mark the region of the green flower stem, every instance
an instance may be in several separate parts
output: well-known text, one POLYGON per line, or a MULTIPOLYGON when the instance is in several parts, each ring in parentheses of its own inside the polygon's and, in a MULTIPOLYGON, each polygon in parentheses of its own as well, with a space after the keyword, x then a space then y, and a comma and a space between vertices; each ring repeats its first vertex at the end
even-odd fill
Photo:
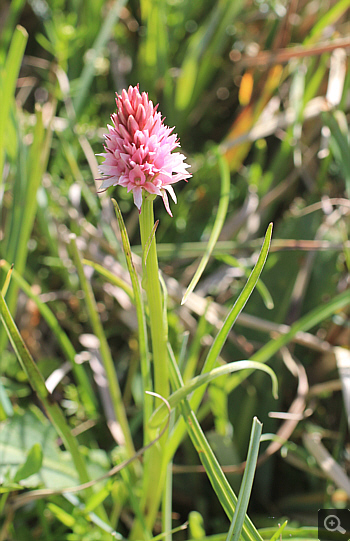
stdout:
POLYGON ((165 330, 160 281, 155 237, 151 238, 153 234, 154 220, 153 205, 153 201, 145 197, 142 204, 140 218, 140 225, 141 241, 143 249, 143 257, 145 269, 145 275, 142 282, 147 295, 150 323, 152 348, 154 372, 154 391, 165 398, 169 395, 169 387, 167 341, 166 328, 165 330))
POLYGON ((135 452, 133 443, 119 385, 112 357, 103 329, 98 313, 96 303, 90 283, 87 280, 84 271, 81 257, 76 243, 76 239, 75 235, 71 235, 71 245, 74 261, 78 274, 81 285, 85 295, 85 300, 92 328, 95 335, 99 340, 101 356, 106 373, 107 379, 109 383, 109 389, 116 419, 119 423, 124 436, 126 449, 130 458, 135 452))
MULTIPOLYGON (((165 398, 169 395, 168 356, 167 347, 167 335, 164 315, 155 238, 154 234, 155 230, 154 226, 153 199, 144 197, 142 204, 140 218, 140 229, 143 252, 143 277, 142 284, 146 292, 147 298, 151 337, 154 377, 154 391, 165 398)), ((165 480, 166 469, 163 463, 164 450, 167 439, 167 433, 162 436, 157 444, 152 447, 145 457, 144 464, 144 473, 143 506, 146 517, 146 525, 150 531, 153 527, 161 500, 161 495, 165 480)), ((131 535, 131 539, 138 539, 143 538, 141 524, 136 520, 131 535)), ((144 429, 151 430, 150 426, 144 429)))

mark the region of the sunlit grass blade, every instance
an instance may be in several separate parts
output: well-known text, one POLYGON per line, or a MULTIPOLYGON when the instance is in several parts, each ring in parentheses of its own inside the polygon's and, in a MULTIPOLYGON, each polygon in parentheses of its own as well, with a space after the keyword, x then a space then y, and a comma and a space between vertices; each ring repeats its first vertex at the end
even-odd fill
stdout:
POLYGON ((249 277, 247 282, 234 305, 226 318, 222 327, 218 333, 206 358, 202 371, 204 373, 211 370, 223 347, 228 335, 238 316, 243 309, 255 287, 265 264, 267 257, 271 240, 273 226, 271 222, 266 233, 263 245, 260 252, 258 260, 249 277))
POLYGON ((106 373, 109 384, 109 389, 116 419, 120 425, 125 441, 125 445, 129 456, 133 455, 135 451, 125 410, 124 405, 122 400, 122 396, 110 349, 99 317, 95 299, 92 288, 85 275, 81 256, 78 249, 76 241, 76 236, 72 234, 70 238, 70 244, 72 251, 74 261, 82 288, 84 292, 86 305, 90 321, 94 334, 98 338, 100 351, 102 360, 106 373))
MULTIPOLYGON (((88 377, 83 366, 75 361, 76 356, 76 352, 72 344, 67 335, 59 324, 57 319, 47 304, 46 304, 35 294, 30 286, 22 276, 14 268, 12 274, 13 279, 27 296, 33 300, 42 316, 54 334, 61 348, 63 353, 71 363, 73 372, 76 378, 80 395, 87 412, 91 416, 96 415, 97 407, 97 401, 88 377)), ((6 261, 2 260, 0 266, 9 272, 9 269, 12 268, 6 261)))
MULTIPOLYGON (((227 516, 232 521, 237 502, 237 498, 226 478, 200 426, 196 416, 190 405, 186 397, 179 405, 188 433, 202 463, 205 469, 207 475, 227 516)), ((170 375, 172 387, 176 389, 181 389, 184 385, 173 353, 169 344, 168 346, 170 375)), ((246 514, 243 526, 242 537, 244 541, 261 541, 261 537, 246 514)))
POLYGON ((17 26, 13 35, 11 42, 10 47, 6 61, 0 75, 1 122, 0 125, 0 188, 2 184, 5 153, 5 139, 8 119, 14 96, 17 78, 28 38, 28 32, 21 26, 17 26))
POLYGON ((275 533, 274 533, 269 541, 275 541, 279 540, 282 537, 282 533, 286 527, 288 523, 288 520, 285 520, 283 524, 279 527, 275 533))
POLYGON ((264 540, 272 541, 276 541, 281 539, 281 529, 283 533, 282 539, 286 539, 291 540, 296 539, 299 541, 308 541, 312 539, 318 539, 319 536, 317 527, 309 527, 305 526, 295 527, 287 527, 287 521, 285 521, 278 529, 274 528, 263 528, 259 529, 259 533, 260 533, 264 540))
MULTIPOLYGON (((130 243, 122 215, 119 207, 116 201, 112 199, 119 225, 126 261, 132 284, 132 288, 137 317, 138 325, 139 340, 140 360, 144 391, 152 391, 153 387, 152 385, 150 360, 145 314, 141 289, 139 281, 132 259, 130 243)), ((152 403, 151 396, 145 394, 144 411, 143 409, 145 427, 152 412, 152 403)), ((146 438, 145 443, 149 442, 148 441, 145 433, 146 438)))
POLYGON ((262 425, 258 419, 254 416, 250 439, 248 452, 245 469, 238 497, 237 503, 226 541, 239 541, 250 498, 255 473, 262 429, 262 425))
MULTIPOLYGON (((9 286, 13 270, 14 266, 14 264, 12 264, 7 271, 6 277, 2 289, 2 293, 3 297, 5 297, 9 286)), ((0 266, 1 268, 1 263, 0 266)))
POLYGON ((225 220, 228 206, 230 193, 230 173, 227 161, 223 156, 218 155, 218 160, 220 168, 221 187, 220 200, 215 221, 213 227, 205 252, 195 273, 182 299, 181 304, 184 304, 189 296, 196 286, 204 271, 214 247, 218 239, 225 220))
POLYGON ((330 27, 349 9, 350 5, 349 0, 339 0, 329 9, 327 9, 325 14, 319 18, 313 26, 311 30, 304 41, 304 45, 310 45, 316 42, 321 38, 323 32, 326 27, 330 27))

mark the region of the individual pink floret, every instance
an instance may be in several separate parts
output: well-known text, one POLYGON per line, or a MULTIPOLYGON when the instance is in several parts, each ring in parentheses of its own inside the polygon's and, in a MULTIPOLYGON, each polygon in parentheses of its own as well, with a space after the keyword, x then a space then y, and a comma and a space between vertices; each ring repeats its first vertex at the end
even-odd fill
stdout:
POLYGON ((171 153, 175 148, 180 146, 176 134, 172 133, 174 129, 165 125, 160 113, 144 91, 141 95, 138 84, 136 87, 129 86, 128 92, 124 89, 120 95, 116 93, 117 112, 110 117, 114 126, 108 125, 109 133, 105 135, 105 152, 100 154, 105 158, 99 169, 103 177, 99 180, 104 180, 98 191, 103 191, 111 186, 120 185, 126 187, 128 192, 133 191, 134 202, 141 213, 142 190, 162 197, 167 212, 172 216, 169 205, 167 192, 176 204, 176 197, 172 184, 191 177, 187 170, 189 165, 184 162, 185 156, 179 152, 171 153))

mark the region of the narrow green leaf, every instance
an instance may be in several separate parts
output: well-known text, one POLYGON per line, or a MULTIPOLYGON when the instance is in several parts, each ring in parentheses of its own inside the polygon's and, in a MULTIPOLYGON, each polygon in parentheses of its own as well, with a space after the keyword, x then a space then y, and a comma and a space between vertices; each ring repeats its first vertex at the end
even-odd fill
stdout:
POLYGON ((215 221, 213 227, 205 252, 195 273, 182 299, 181 304, 185 303, 188 297, 192 292, 196 286, 205 269, 221 231, 226 217, 230 193, 230 172, 228 162, 222 155, 218 155, 218 159, 220 168, 221 188, 220 201, 215 221))
POLYGON ((47 506, 48 508, 59 521, 66 526, 70 528, 74 526, 76 522, 76 518, 64 510, 64 509, 53 503, 48 503, 47 506))
POLYGON ((105 486, 102 489, 95 493, 90 497, 86 503, 85 510, 84 508, 85 513, 90 513, 90 512, 95 510, 110 494, 110 489, 105 486))
POLYGON ((8 270, 7 273, 2 289, 2 295, 5 297, 9 286, 13 269, 14 265, 12 264, 8 270))
POLYGON ((242 481, 235 511, 226 540, 227 541, 239 541, 247 510, 253 483, 256 467, 262 429, 262 425, 258 419, 254 416, 252 427, 246 465, 242 481))
POLYGON ((85 302, 93 332, 99 341, 99 348, 109 384, 109 390, 116 420, 118 421, 125 439, 125 443, 129 456, 133 455, 135 451, 126 413, 118 380, 111 352, 107 340, 98 312, 96 302, 90 282, 86 278, 82 262, 82 258, 77 245, 75 233, 70 235, 70 245, 73 254, 73 258, 77 271, 81 285, 85 295, 85 302))
POLYGON ((43 457, 42 449, 40 443, 35 443, 28 452, 26 460, 18 469, 15 475, 14 480, 16 483, 33 475, 40 471, 42 465, 43 457))
POLYGON ((323 30, 327 27, 331 27, 350 7, 350 0, 339 0, 329 9, 327 9, 325 14, 318 19, 304 41, 304 45, 310 45, 316 42, 321 38, 323 30))
POLYGON ((216 360, 219 356, 223 346, 232 327, 238 316, 243 309, 249 298, 259 278, 265 264, 267 257, 271 240, 273 226, 270 222, 258 260, 246 284, 233 307, 226 318, 222 327, 218 333, 206 358, 202 371, 202 373, 212 369, 216 360))
MULTIPOLYGON (((202 371, 203 374, 212 370, 221 352, 223 346, 231 329, 239 314, 244 307, 250 296, 259 278, 265 263, 267 257, 272 234, 272 222, 268 228, 258 260, 247 282, 235 304, 227 316, 223 325, 215 338, 206 358, 202 371)), ((179 445, 185 433, 185 424, 180 418, 170 437, 169 452, 175 452, 179 445)), ((205 392, 206 387, 204 384, 201 388, 196 390, 191 400, 191 408, 196 412, 201 402, 205 392)), ((245 370, 243 373, 247 373, 245 370)))
POLYGON ((275 541, 279 540, 282 536, 282 533, 286 526, 287 526, 288 522, 288 520, 285 520, 283 524, 282 524, 271 538, 270 541, 275 541))
MULTIPOLYGON (((267 309, 272 310, 274 307, 274 303, 271 295, 269 291, 263 281, 259 279, 256 285, 256 288, 260 295, 267 309)), ((249 272, 244 265, 241 264, 238 259, 237 259, 231 255, 227 254, 223 254, 221 255, 217 255, 215 258, 233 267, 237 267, 241 269, 245 274, 248 279, 249 277, 249 272)))

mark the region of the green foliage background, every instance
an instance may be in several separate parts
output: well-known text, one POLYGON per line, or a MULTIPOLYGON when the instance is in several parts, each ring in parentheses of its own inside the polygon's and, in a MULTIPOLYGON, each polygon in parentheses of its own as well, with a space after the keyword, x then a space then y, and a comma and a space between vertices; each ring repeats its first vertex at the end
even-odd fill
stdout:
MULTIPOLYGON (((106 126, 115 107, 114 93, 137 83, 159 107, 168 125, 175 127, 194 177, 176 187, 178 202, 170 219, 159 200, 155 204, 159 261, 168 289, 169 340, 188 381, 199 373, 211 343, 255 263, 268 223, 274 222, 273 241, 262 277, 221 354, 220 363, 250 358, 270 363, 279 379, 279 400, 273 399, 264 373, 225 375, 211 383, 197 414, 203 429, 236 494, 243 476, 239 466, 246 457, 253 416, 263 421, 266 442, 261 443, 262 455, 284 421, 284 440, 258 464, 249 511, 264 538, 270 539, 284 518, 290 519, 285 534, 298 538, 315 538, 318 507, 348 507, 348 393, 340 363, 349 363, 350 335, 349 310, 350 227, 349 76, 349 0, 305 1, 264 0, 50 0, 4 0, 0 5, 0 212, 0 248, 2 285, 10 264, 15 266, 5 300, 44 379, 55 373, 58 377, 53 393, 78 440, 91 478, 99 477, 124 458, 124 449, 117 445, 108 428, 111 418, 98 374, 99 352, 68 240, 74 232, 81 255, 92 263, 83 267, 96 297, 98 314, 113 357, 136 448, 141 447, 143 398, 139 369, 137 328, 119 231, 110 196, 118 200, 135 256, 141 256, 137 211, 130 195, 118 187, 98 196, 98 162, 106 126), (206 248, 219 207, 221 190, 218 149, 230 165, 230 196, 224 226, 191 302, 180 307, 181 298, 206 248), (324 472, 312 444, 318 437, 335 460, 330 472, 324 472), (288 412, 287 421, 269 412, 288 412), (106 270, 107 277, 96 271, 98 264, 106 270), (186 339, 189 347, 187 355, 181 355, 186 339), (341 468, 340 478, 335 475, 336 462, 341 468)), ((79 483, 71 456, 60 445, 1 327, 0 448, 0 540, 95 540, 112 538, 99 524, 99 506, 103 501, 112 527, 127 537, 134 511, 131 494, 141 492, 128 470, 98 486, 83 511, 78 496, 56 495, 16 508, 16 498, 23 490, 43 487, 58 489, 79 483)), ((174 534, 174 539, 225 539, 230 525, 202 469, 190 440, 186 438, 175 456, 173 470, 173 528, 189 520, 188 529, 174 534)))

